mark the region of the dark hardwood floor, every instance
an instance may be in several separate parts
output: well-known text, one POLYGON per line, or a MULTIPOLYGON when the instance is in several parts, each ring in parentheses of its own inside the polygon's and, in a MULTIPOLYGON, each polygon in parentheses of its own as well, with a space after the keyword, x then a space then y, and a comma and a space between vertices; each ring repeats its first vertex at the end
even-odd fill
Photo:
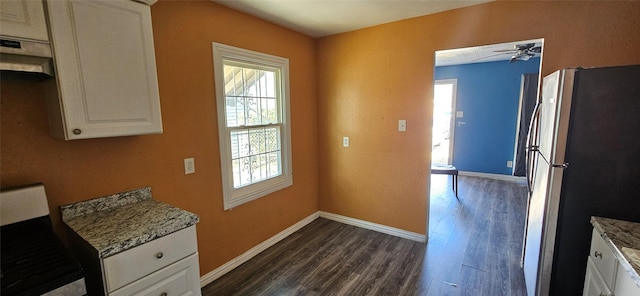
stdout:
POLYGON ((451 190, 450 177, 435 174, 432 178, 430 225, 430 237, 426 244, 412 241, 320 218, 250 260, 202 289, 203 295, 525 295, 524 277, 520 265, 520 258, 526 201, 526 187, 512 182, 459 176, 459 202, 451 190))

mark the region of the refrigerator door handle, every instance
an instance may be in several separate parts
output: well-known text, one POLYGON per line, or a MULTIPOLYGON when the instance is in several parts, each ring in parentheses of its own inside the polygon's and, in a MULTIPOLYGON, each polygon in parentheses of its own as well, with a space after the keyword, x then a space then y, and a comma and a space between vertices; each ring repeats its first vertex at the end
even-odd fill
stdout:
POLYGON ((541 102, 537 102, 534 108, 531 119, 529 125, 527 141, 526 145, 526 149, 527 153, 525 153, 526 161, 526 175, 528 192, 530 197, 532 192, 533 178, 533 174, 535 167, 535 160, 533 155, 539 151, 539 147, 534 141, 537 136, 537 130, 534 129, 537 125, 539 119, 540 109, 541 102))
POLYGON ((551 167, 556 168, 560 168, 564 169, 568 168, 569 164, 569 163, 564 162, 566 163, 558 164, 552 164, 551 167))
POLYGON ((530 200, 531 200, 536 157, 540 147, 533 142, 537 137, 537 130, 533 130, 537 125, 539 118, 541 101, 538 101, 535 105, 529 125, 526 147, 526 151, 525 156, 526 170, 525 174, 527 183, 528 196, 527 201, 526 216, 525 220, 522 252, 521 255, 521 267, 524 268, 524 264, 526 247, 526 242, 528 227, 530 207, 530 200))

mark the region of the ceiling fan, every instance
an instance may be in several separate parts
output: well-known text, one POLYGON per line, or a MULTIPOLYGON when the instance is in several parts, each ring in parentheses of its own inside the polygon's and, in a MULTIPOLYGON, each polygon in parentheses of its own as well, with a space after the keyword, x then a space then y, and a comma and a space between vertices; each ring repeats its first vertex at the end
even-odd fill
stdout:
POLYGON ((497 50, 493 52, 498 52, 508 54, 513 54, 509 62, 509 63, 513 63, 519 61, 526 61, 533 57, 541 52, 541 46, 535 46, 535 43, 529 43, 525 44, 518 44, 514 45, 514 49, 510 50, 497 50))

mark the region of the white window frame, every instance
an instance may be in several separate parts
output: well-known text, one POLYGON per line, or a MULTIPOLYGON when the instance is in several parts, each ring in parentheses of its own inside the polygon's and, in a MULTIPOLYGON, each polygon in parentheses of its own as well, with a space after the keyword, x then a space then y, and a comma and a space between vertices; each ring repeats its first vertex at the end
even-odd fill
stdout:
POLYGON ((224 209, 227 210, 293 185, 291 146, 289 95, 289 59, 213 42, 212 46, 213 52, 213 62, 216 90, 216 102, 218 118, 218 127, 223 191, 224 209), (233 179, 233 171, 231 159, 231 147, 230 130, 227 126, 224 81, 224 60, 229 60, 266 67, 276 68, 280 69, 280 103, 281 129, 280 133, 281 157, 281 175, 239 188, 234 188, 233 179))

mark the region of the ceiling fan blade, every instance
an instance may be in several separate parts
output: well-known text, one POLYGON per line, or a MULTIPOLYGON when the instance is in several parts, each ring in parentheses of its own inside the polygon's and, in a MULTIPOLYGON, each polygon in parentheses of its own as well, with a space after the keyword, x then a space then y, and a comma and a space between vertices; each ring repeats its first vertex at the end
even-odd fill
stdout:
POLYGON ((515 47, 516 49, 524 51, 529 50, 535 46, 535 43, 529 43, 525 44, 517 44, 515 47))
POLYGON ((478 58, 471 60, 472 61, 476 61, 486 59, 497 56, 503 55, 506 53, 498 53, 500 54, 495 54, 491 55, 478 58))

